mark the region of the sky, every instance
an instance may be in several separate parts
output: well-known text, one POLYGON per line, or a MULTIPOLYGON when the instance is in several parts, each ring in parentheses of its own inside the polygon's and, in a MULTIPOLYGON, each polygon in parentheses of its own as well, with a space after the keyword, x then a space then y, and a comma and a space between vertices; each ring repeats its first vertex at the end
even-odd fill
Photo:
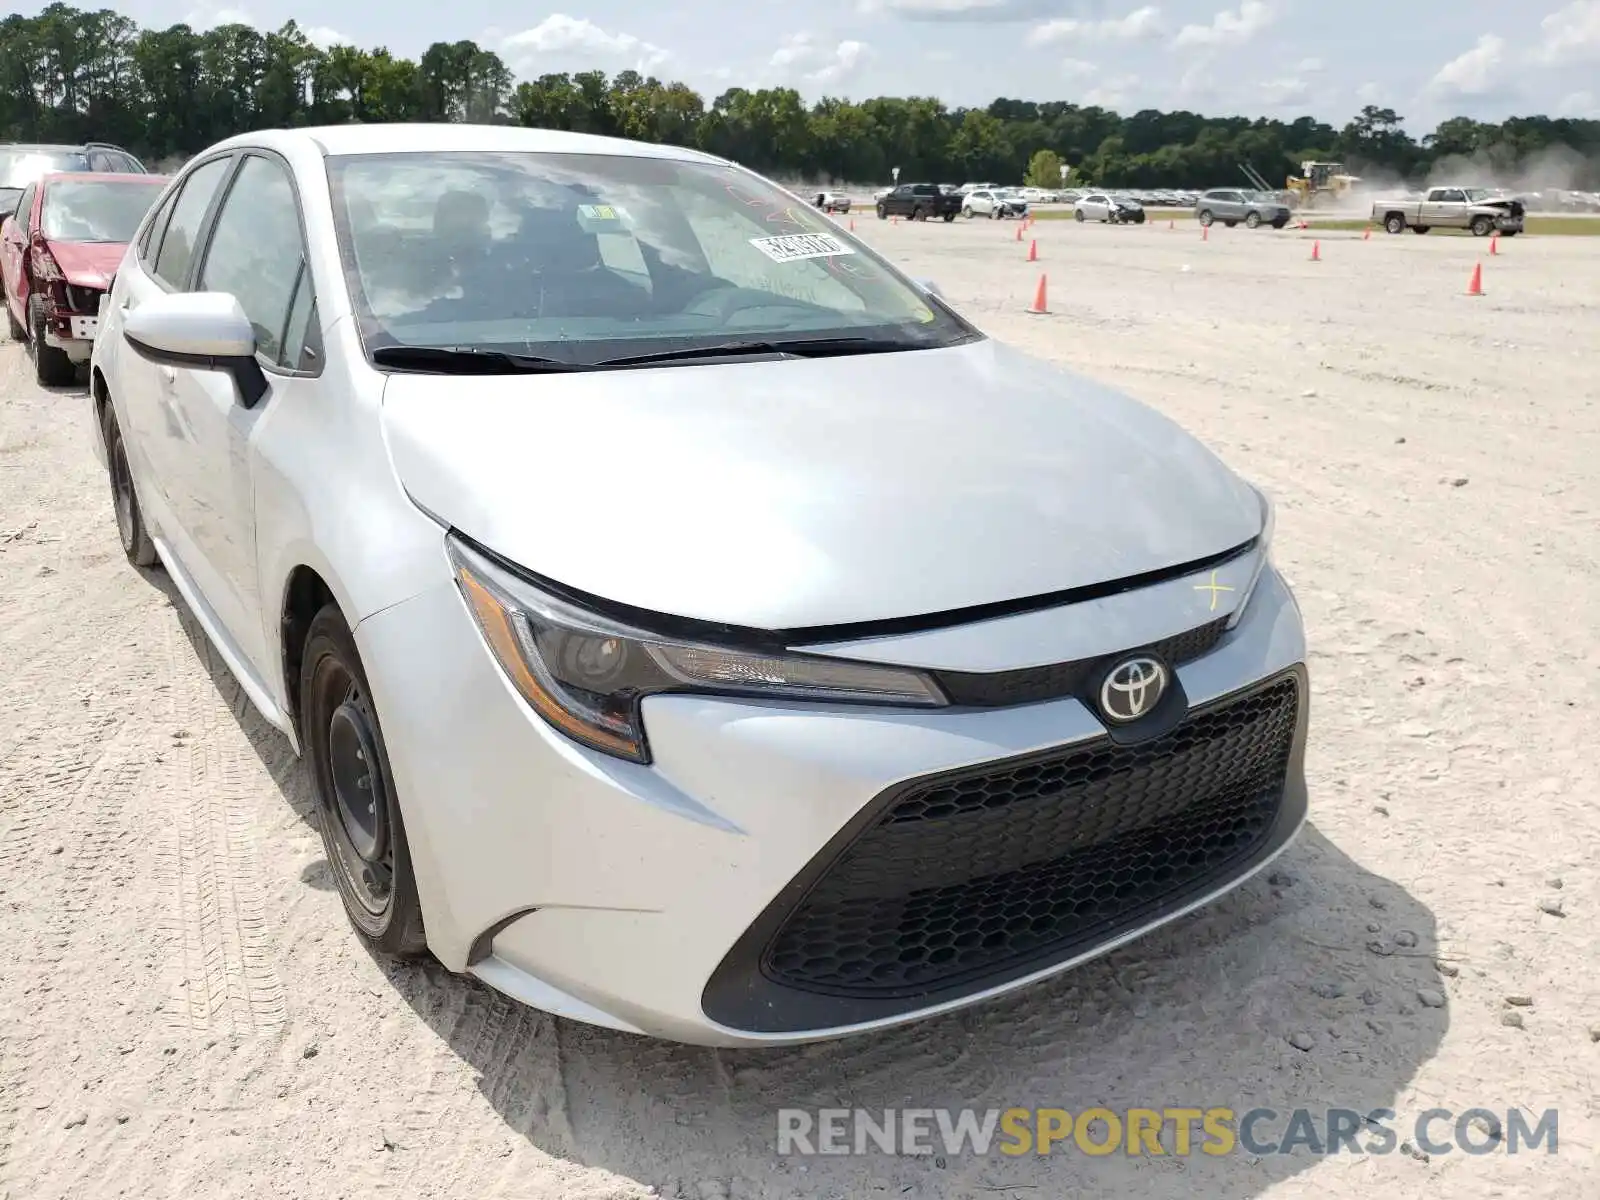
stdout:
POLYGON ((521 78, 552 71, 634 69, 687 83, 710 99, 729 86, 794 86, 805 96, 934 95, 951 105, 985 105, 996 96, 1097 104, 1127 113, 1143 108, 1183 108, 1213 115, 1314 116, 1340 127, 1365 104, 1394 108, 1416 137, 1455 114, 1490 120, 1529 114, 1600 118, 1600 0, 1532 0, 1528 9, 1500 0, 1235 0, 1111 0, 700 0, 676 0, 671 5, 597 0, 552 9, 506 5, 503 0, 362 0, 320 4, 304 0, 132 0, 112 6, 149 28, 185 21, 199 28, 233 20, 273 29, 292 16, 319 44, 344 41, 415 58, 431 42, 471 39, 498 52, 521 78))

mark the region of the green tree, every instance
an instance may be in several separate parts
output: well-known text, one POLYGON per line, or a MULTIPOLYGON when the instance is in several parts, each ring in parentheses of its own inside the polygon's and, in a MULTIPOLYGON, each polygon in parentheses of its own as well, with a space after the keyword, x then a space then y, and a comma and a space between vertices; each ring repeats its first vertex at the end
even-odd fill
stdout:
POLYGON ((1057 188, 1061 186, 1064 177, 1062 159, 1053 149, 1042 149, 1035 152, 1030 160, 1024 181, 1027 185, 1040 188, 1057 188))

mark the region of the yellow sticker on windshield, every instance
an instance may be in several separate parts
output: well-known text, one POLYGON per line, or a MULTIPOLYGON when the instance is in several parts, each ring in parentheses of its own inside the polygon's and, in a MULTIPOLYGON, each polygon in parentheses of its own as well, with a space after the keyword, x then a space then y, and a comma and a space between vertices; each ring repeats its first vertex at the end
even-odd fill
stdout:
POLYGON ((590 220, 601 221, 619 221, 623 219, 623 210, 610 205, 583 205, 578 208, 579 215, 590 220))

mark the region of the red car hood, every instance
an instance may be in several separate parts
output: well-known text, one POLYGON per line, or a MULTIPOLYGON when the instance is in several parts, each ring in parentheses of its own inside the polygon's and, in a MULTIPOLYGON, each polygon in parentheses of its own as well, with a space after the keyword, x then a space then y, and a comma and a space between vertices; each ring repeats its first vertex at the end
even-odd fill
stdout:
POLYGON ((70 283, 76 286, 103 289, 108 287, 111 277, 116 273, 127 247, 124 243, 80 242, 52 240, 47 242, 48 249, 70 283))

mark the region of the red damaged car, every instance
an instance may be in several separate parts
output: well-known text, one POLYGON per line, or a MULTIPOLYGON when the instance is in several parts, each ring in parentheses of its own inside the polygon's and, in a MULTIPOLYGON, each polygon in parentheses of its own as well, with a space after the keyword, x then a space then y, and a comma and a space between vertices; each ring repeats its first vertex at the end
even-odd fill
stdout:
POLYGON ((169 177, 145 174, 72 172, 46 174, 22 193, 15 211, 0 221, 0 275, 10 336, 30 344, 39 383, 57 387, 74 382, 77 366, 88 361, 97 331, 100 298, 108 291, 129 242, 146 212, 160 195, 169 177))

